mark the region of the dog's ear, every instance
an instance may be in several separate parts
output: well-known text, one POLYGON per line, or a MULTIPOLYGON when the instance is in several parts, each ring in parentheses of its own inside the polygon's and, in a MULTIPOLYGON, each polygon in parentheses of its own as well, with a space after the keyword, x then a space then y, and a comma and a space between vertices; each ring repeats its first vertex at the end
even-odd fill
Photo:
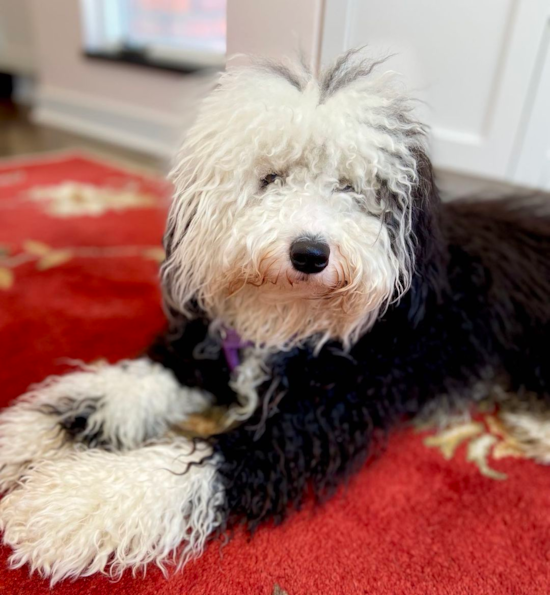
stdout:
POLYGON ((409 295, 409 320, 416 325, 423 319, 426 309, 428 300, 438 300, 444 287, 445 279, 445 253, 441 225, 441 200, 434 176, 433 168, 430 159, 422 149, 415 149, 416 167, 416 180, 411 193, 411 229, 414 236, 415 264, 409 295))
POLYGON ((414 233, 416 242, 416 256, 420 267, 431 260, 431 255, 440 248, 441 240, 441 227, 440 220, 441 200, 434 176, 433 168, 430 159, 423 150, 417 148, 415 152, 417 177, 411 193, 411 207, 412 229, 414 233))
POLYGON ((415 146, 411 151, 403 169, 410 172, 408 184, 403 184, 400 192, 393 190, 387 181, 380 181, 379 199, 386 207, 384 222, 390 234, 394 251, 398 260, 402 263, 403 277, 403 286, 409 288, 400 301, 404 308, 409 308, 409 318, 415 325, 423 318, 428 298, 434 294, 439 295, 443 274, 443 245, 441 233, 440 214, 441 203, 430 159, 422 148, 415 146))
POLYGON ((184 319, 190 316, 194 318, 202 315, 202 311, 198 307, 196 300, 192 299, 188 300, 185 305, 185 315, 181 312, 181 308, 173 298, 172 292, 175 276, 178 270, 178 265, 175 252, 182 241, 191 223, 195 211, 194 207, 190 207, 191 213, 186 217, 183 232, 177 229, 178 225, 179 206, 174 204, 171 209, 167 221, 165 231, 163 238, 163 246, 165 253, 165 258, 160 270, 161 284, 163 299, 163 307, 171 326, 181 327, 184 319))
POLYGON ((163 238, 163 244, 165 255, 165 259, 161 266, 160 272, 162 295, 163 308, 169 324, 170 329, 180 325, 177 322, 181 316, 171 296, 171 290, 173 282, 174 268, 170 265, 174 250, 175 222, 173 217, 169 216, 167 220, 165 231, 163 238))
POLYGON ((161 266, 160 273, 162 293, 163 295, 163 304, 165 312, 169 320, 176 314, 171 298, 171 288, 173 280, 173 273, 174 269, 171 265, 174 250, 175 230, 175 219, 170 212, 167 219, 166 226, 163 238, 163 246, 165 254, 165 258, 161 266))

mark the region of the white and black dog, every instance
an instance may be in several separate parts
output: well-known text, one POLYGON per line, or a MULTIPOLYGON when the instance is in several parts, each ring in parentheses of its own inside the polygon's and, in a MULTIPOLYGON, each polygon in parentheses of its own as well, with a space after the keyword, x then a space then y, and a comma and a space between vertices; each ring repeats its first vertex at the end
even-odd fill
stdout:
MULTIPOLYGON (((412 117, 411 105, 388 73, 376 75, 373 64, 352 50, 317 77, 305 65, 262 62, 223 74, 189 133, 173 174, 176 192, 167 227, 162 277, 171 328, 142 359, 106 366, 89 366, 38 386, 0 415, 0 526, 14 566, 28 564, 54 580, 105 571, 117 576, 126 568, 138 569, 149 562, 182 564, 202 551, 208 539, 244 521, 251 530, 266 519, 280 521, 312 491, 322 499, 362 464, 391 425, 441 402, 458 408, 479 395, 478 385, 498 383, 510 392, 529 391, 543 399, 550 394, 549 339, 550 303, 550 220, 533 202, 465 201, 441 205, 425 146, 426 129, 412 117), (216 434, 204 439, 183 438, 177 427, 214 406, 224 411, 216 434)), ((519 414, 510 419, 525 432, 539 435, 532 453, 550 460, 550 438, 543 423, 519 414)))

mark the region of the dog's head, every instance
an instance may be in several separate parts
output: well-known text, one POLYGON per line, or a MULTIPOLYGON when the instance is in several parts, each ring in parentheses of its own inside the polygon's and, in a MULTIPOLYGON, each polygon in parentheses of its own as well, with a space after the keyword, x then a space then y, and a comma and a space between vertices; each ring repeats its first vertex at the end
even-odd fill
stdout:
POLYGON ((417 225, 431 188, 421 171, 421 162, 429 166, 423 150, 425 129, 411 117, 411 104, 397 89, 391 73, 375 76, 372 63, 351 51, 316 78, 302 64, 286 65, 264 62, 223 74, 218 86, 204 102, 198 120, 189 133, 172 176, 177 190, 169 218, 166 239, 167 259, 162 270, 167 300, 177 310, 189 314, 189 304, 198 305, 211 319, 237 330, 244 339, 282 349, 308 339, 320 345, 330 337, 350 346, 392 302, 409 290, 418 249, 417 225))

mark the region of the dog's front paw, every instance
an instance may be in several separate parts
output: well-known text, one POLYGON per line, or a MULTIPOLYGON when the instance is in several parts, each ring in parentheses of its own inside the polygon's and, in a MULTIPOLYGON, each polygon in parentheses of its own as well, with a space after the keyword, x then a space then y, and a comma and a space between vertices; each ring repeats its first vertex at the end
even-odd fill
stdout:
POLYGON ((11 407, 0 413, 0 493, 11 489, 26 470, 39 460, 55 458, 78 445, 99 446, 109 449, 132 449, 148 440, 163 437, 170 424, 184 421, 188 415, 203 411, 210 403, 208 396, 202 392, 180 386, 171 372, 147 359, 125 361, 115 365, 92 365, 61 377, 52 377, 23 396, 11 407))
POLYGON ((0 494, 13 488, 22 475, 34 462, 47 458, 55 458, 64 454, 70 447, 62 430, 52 417, 43 412, 38 404, 33 400, 31 395, 22 399, 15 405, 0 413, 0 494))
POLYGON ((53 405, 51 412, 58 416, 60 425, 75 441, 84 443, 92 447, 98 446, 109 449, 129 449, 138 447, 148 440, 163 437, 171 424, 185 420, 191 414, 202 412, 210 403, 210 397, 201 391, 181 386, 169 370, 147 359, 124 361, 116 365, 96 367, 60 378, 56 390, 59 400, 59 406, 53 405))
POLYGON ((54 461, 43 461, 29 472, 18 487, 5 496, 0 503, 0 528, 4 533, 4 543, 12 547, 11 567, 19 567, 25 564, 51 578, 52 583, 67 577, 83 576, 98 572, 107 572, 116 577, 126 568, 137 569, 152 561, 160 565, 174 559, 181 564, 202 551, 207 538, 220 522, 223 491, 216 477, 216 465, 207 446, 179 439, 171 443, 147 446, 134 451, 114 453, 98 449, 75 452, 54 461), (178 556, 174 557, 175 549, 181 545, 178 556))

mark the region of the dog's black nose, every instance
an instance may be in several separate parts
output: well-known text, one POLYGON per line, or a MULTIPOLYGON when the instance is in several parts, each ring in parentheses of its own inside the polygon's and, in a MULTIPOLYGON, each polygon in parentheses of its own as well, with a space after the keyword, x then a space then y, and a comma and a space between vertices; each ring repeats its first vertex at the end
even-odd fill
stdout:
POLYGON ((297 271, 308 274, 312 274, 319 273, 325 269, 329 261, 330 249, 327 243, 319 240, 309 239, 300 239, 293 242, 290 248, 290 259, 293 266, 297 271))

